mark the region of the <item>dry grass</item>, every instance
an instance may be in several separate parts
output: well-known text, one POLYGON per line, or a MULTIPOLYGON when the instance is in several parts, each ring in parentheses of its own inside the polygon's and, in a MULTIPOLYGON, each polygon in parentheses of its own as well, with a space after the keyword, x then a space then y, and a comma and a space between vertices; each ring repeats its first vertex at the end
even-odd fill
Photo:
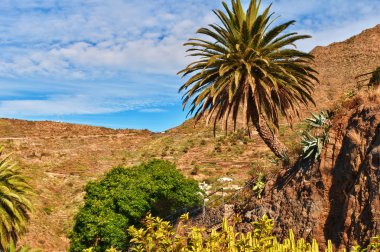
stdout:
POLYGON ((376 104, 380 104, 380 86, 378 86, 372 89, 368 90, 367 95, 369 101, 376 104))
MULTIPOLYGON (((119 165, 133 165, 154 158, 166 159, 176 163, 178 168, 187 176, 201 181, 205 180, 216 188, 221 186, 216 179, 227 176, 233 178, 235 184, 239 185, 259 172, 274 173, 278 172, 280 166, 276 161, 273 155, 255 132, 251 132, 252 138, 248 138, 240 131, 226 135, 224 131, 217 130, 215 138, 211 127, 201 124, 195 127, 191 120, 178 127, 161 134, 155 134, 147 131, 125 130, 113 130, 94 127, 46 122, 39 123, 14 120, 0 120, 0 143, 5 145, 12 152, 23 168, 23 173, 30 177, 30 181, 36 192, 34 203, 35 210, 32 216, 29 231, 21 242, 50 251, 65 251, 68 247, 69 243, 67 235, 72 226, 74 217, 83 200, 83 188, 87 182, 99 178, 113 167, 119 165)), ((293 159, 297 159, 300 149, 300 133, 304 128, 303 123, 297 123, 292 130, 285 126, 280 127, 280 137, 290 149, 293 159)), ((374 104, 379 101, 380 92, 377 88, 374 92, 359 94, 350 100, 351 105, 361 103, 364 98, 360 96, 369 95, 374 104)), ((361 138, 353 135, 353 139, 361 138)))
MULTIPOLYGON (((34 247, 39 247, 46 251, 65 251, 69 243, 67 236, 73 222, 73 217, 83 201, 83 188, 87 182, 98 178, 115 166, 120 165, 133 165, 152 158, 160 158, 172 161, 188 176, 200 180, 205 180, 217 186, 217 177, 226 176, 234 178, 237 183, 242 183, 251 175, 261 171, 276 172, 280 166, 276 164, 271 153, 259 137, 252 131, 252 139, 247 139, 243 136, 231 134, 227 136, 221 131, 217 131, 217 136, 213 137, 212 129, 202 124, 195 129, 191 120, 163 134, 153 134, 147 131, 125 130, 112 130, 103 128, 50 122, 30 122, 15 120, 0 120, 0 144, 4 144, 20 163, 25 174, 30 177, 30 181, 36 192, 34 203, 35 210, 32 216, 29 231, 21 242, 29 244, 34 247)), ((312 111, 319 111, 329 108, 337 101, 336 110, 343 110, 353 108, 368 98, 374 106, 380 104, 380 89, 369 92, 362 91, 351 100, 338 100, 342 93, 355 87, 354 76, 372 69, 380 65, 379 35, 380 25, 345 42, 337 43, 327 47, 318 47, 312 52, 316 57, 315 63, 320 76, 321 84, 316 85, 314 97, 318 106, 312 111)), ((300 151, 299 140, 299 133, 302 129, 301 123, 292 131, 285 127, 280 128, 281 138, 290 149, 292 157, 296 158, 300 151)), ((302 117, 309 116, 307 108, 302 112, 302 117)), ((352 135, 356 142, 361 137, 352 135)))
POLYGON ((94 127, 51 122, 30 122, 18 120, 0 119, 0 144, 5 145, 6 149, 11 152, 22 168, 23 173, 27 176, 36 193, 34 200, 34 209, 29 228, 21 243, 41 248, 45 251, 66 251, 70 242, 66 237, 73 224, 73 218, 83 202, 83 191, 85 184, 89 181, 100 178, 105 172, 118 165, 133 165, 154 158, 166 159, 175 162, 180 170, 186 175, 198 180, 206 180, 215 187, 220 187, 217 179, 224 176, 232 177, 237 185, 244 183, 249 177, 259 171, 270 171, 276 169, 276 165, 268 161, 273 157, 271 153, 257 135, 253 134, 252 140, 240 132, 227 134, 218 130, 214 138, 212 128, 201 124, 195 128, 191 120, 178 127, 168 131, 164 134, 155 134, 147 131, 125 130, 116 130, 94 127))

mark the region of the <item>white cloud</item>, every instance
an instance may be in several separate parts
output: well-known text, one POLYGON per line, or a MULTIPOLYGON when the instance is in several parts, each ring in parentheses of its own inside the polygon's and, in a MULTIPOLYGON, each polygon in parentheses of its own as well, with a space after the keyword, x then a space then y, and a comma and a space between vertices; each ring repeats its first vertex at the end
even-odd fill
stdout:
POLYGON ((213 20, 210 10, 209 4, 199 0, 189 2, 169 1, 155 1, 143 2, 135 0, 125 1, 118 0, 106 1, 100 1, 81 2, 61 1, 54 4, 50 2, 35 4, 31 1, 16 4, 8 2, 2 5, 3 11, 8 13, 0 21, 0 32, 7 35, 0 40, 0 45, 8 50, 0 50, 0 55, 3 60, 0 63, 0 72, 3 76, 56 75, 73 78, 86 78, 97 77, 105 72, 112 72, 117 75, 121 71, 133 71, 174 75, 187 61, 182 45, 194 32, 200 25, 204 25, 213 20), (26 46, 27 50, 17 50, 26 46), (14 53, 8 54, 9 49, 14 53))
POLYGON ((114 107, 116 108, 109 107, 105 107, 103 103, 98 100, 94 102, 91 98, 79 95, 79 96, 70 97, 60 96, 51 98, 47 100, 9 100, 0 102, 0 115, 5 117, 22 116, 33 116, 56 115, 84 114, 92 114, 105 113, 122 110, 122 108, 114 107))
POLYGON ((159 108, 147 108, 143 109, 140 109, 139 112, 148 113, 159 113, 166 112, 167 110, 159 108))
POLYGON ((156 108, 151 106, 158 106, 162 101, 161 99, 153 100, 149 98, 139 99, 130 98, 126 100, 121 98, 117 99, 99 95, 76 95, 72 96, 68 95, 54 96, 49 96, 45 99, 38 99, 34 100, 30 99, 14 100, 6 100, 0 101, 0 117, 7 117, 46 116, 65 115, 98 114, 111 113, 132 110, 139 110, 140 112, 151 113, 165 112, 165 109, 156 108))
MULTIPOLYGON (((26 0, 22 1, 2 0, 0 4, 0 79, 1 91, 0 116, 30 115, 89 114, 103 113, 134 109, 144 112, 158 112, 160 104, 164 105, 180 100, 177 92, 180 82, 175 73, 186 65, 190 59, 185 57, 185 49, 182 45, 189 37, 193 37, 198 27, 217 22, 211 10, 222 7, 219 1, 187 0, 154 0, 150 1, 132 0, 90 0, 82 1, 26 0)), ((343 40, 379 22, 380 0, 333 0, 274 0, 272 9, 282 16, 279 21, 294 19, 298 22, 292 29, 313 35, 313 39, 307 40, 299 44, 300 49, 310 50, 315 46, 343 40)), ((265 6, 270 1, 264 1, 265 6)))
POLYGON ((380 0, 363 0, 359 1, 349 0, 311 0, 307 1, 295 0, 278 0, 273 2, 273 9, 276 13, 281 14, 280 21, 292 19, 297 21, 296 25, 292 28, 300 33, 313 35, 312 39, 305 40, 299 43, 299 48, 308 51, 312 50, 316 46, 320 45, 324 46, 334 42, 339 42, 359 33, 363 30, 374 26, 380 23, 379 15, 380 11, 380 0))

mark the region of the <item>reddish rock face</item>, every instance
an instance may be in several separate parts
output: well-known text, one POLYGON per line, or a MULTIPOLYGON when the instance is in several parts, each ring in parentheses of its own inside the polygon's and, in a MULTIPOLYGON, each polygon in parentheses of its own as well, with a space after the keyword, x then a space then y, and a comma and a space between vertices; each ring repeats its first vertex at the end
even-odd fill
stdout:
POLYGON ((335 43, 324 47, 318 46, 310 52, 315 56, 315 62, 316 68, 319 73, 320 84, 315 85, 314 98, 316 102, 316 109, 319 110, 325 109, 330 107, 346 93, 353 89, 356 85, 355 76, 372 71, 380 66, 380 24, 375 27, 365 30, 359 34, 345 41, 335 43))
POLYGON ((268 183, 263 199, 252 201, 249 207, 243 210, 247 222, 265 213, 275 220, 276 226, 274 232, 280 237, 285 237, 289 229, 293 230, 298 237, 303 237, 307 239, 316 238, 321 244, 325 244, 327 240, 331 240, 336 247, 350 247, 357 244, 366 245, 372 237, 380 233, 380 110, 379 95, 369 95, 370 99, 356 98, 351 103, 352 109, 341 113, 335 117, 330 135, 331 139, 330 144, 325 149, 321 157, 321 161, 312 165, 308 164, 301 164, 284 174, 278 177, 276 182, 268 183))

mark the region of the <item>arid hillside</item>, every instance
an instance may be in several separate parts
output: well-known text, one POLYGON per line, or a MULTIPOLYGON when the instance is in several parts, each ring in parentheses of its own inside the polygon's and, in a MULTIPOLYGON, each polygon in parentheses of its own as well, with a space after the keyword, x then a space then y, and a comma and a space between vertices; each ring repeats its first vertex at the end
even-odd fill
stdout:
POLYGON ((342 42, 334 43, 325 47, 318 46, 310 52, 315 56, 315 62, 321 84, 316 86, 315 93, 315 100, 317 104, 316 108, 320 110, 324 108, 328 108, 342 96, 355 88, 356 84, 355 77, 361 74, 373 71, 380 65, 380 24, 372 28, 365 30, 361 33, 342 42))
POLYGON ((214 138, 212 128, 201 125, 195 129, 193 122, 189 121, 182 125, 163 134, 136 130, 114 130, 103 128, 54 122, 33 122, 18 120, 0 119, 0 144, 5 146, 6 153, 13 153, 13 158, 22 167, 22 171, 28 178, 35 191, 33 202, 34 211, 32 215, 29 230, 21 242, 48 251, 66 251, 69 244, 67 236, 72 227, 74 215, 82 204, 84 187, 88 181, 100 178, 103 174, 118 165, 129 166, 155 158, 170 160, 176 163, 178 168, 188 176, 201 181, 206 180, 215 187, 218 185, 217 179, 224 176, 232 177, 234 181, 233 186, 237 186, 243 183, 250 175, 263 170, 267 171, 274 170, 275 166, 269 161, 272 155, 260 141, 256 135, 250 139, 241 131, 227 135, 219 130, 214 138))
POLYGON ((380 230, 380 107, 380 88, 376 90, 363 91, 345 103, 345 107, 333 117, 330 132, 330 141, 321 154, 320 162, 308 163, 297 165, 286 173, 267 183, 263 197, 259 199, 253 197, 242 212, 248 222, 258 216, 266 214, 276 221, 275 234, 279 237, 286 237, 288 229, 292 229, 298 237, 309 239, 315 238, 321 244, 326 244, 330 239, 336 248, 350 248, 356 245, 367 246, 371 238, 379 234, 380 230))
POLYGON ((97 178, 112 167, 123 163, 125 152, 141 148, 145 142, 152 138, 153 134, 146 131, 124 130, 115 130, 93 127, 51 122, 31 122, 16 120, 1 119, 0 124, 0 144, 5 146, 6 152, 10 152, 22 168, 22 172, 26 175, 35 191, 35 195, 32 201, 34 209, 28 231, 24 238, 24 242, 34 247, 41 248, 45 251, 65 251, 68 245, 67 234, 71 227, 74 215, 83 200, 83 187, 89 181, 97 178))
MULTIPOLYGON (((28 233, 21 242, 48 251, 66 251, 69 244, 67 235, 73 224, 73 217, 83 201, 83 189, 87 182, 98 178, 113 167, 119 165, 131 165, 154 158, 172 160, 185 175, 201 181, 206 180, 216 188, 218 184, 217 179, 223 176, 234 178, 233 184, 238 186, 253 174, 259 171, 275 173, 279 168, 274 157, 255 133, 251 134, 253 138, 248 138, 243 129, 227 135, 218 129, 215 138, 211 127, 201 124, 196 127, 191 119, 183 124, 160 134, 147 131, 131 130, 114 130, 96 127, 52 122, 29 122, 18 120, 0 119, 0 141, 19 163, 24 173, 30 178, 30 182, 35 189, 34 208, 28 233)), ((316 58, 316 67, 320 74, 321 84, 316 87, 315 98, 317 105, 313 110, 320 110, 334 106, 355 86, 354 76, 369 71, 380 65, 380 24, 346 41, 332 44, 326 47, 317 47, 312 52, 316 58)), ((282 124, 279 132, 280 136, 290 149, 291 153, 296 154, 300 151, 299 134, 303 127, 302 123, 297 123, 292 131, 282 124)))

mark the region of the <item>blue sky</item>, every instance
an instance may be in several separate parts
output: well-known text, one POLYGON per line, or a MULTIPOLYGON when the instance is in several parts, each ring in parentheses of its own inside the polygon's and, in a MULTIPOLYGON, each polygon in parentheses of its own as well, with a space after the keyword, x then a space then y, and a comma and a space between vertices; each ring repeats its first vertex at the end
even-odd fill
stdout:
MULTIPOLYGON (((33 120, 55 120, 104 126, 115 128, 139 128, 160 131, 176 126, 185 120, 186 113, 181 110, 181 95, 176 92, 183 81, 175 74, 191 60, 185 56, 185 49, 182 45, 188 38, 193 37, 197 28, 216 22, 212 9, 221 8, 221 2, 216 0, 75 0, 68 1, 55 0, 1 0, 0 8, 0 117, 17 118, 33 120)), ((298 44, 299 48, 308 51, 317 45, 326 45, 332 42, 344 40, 366 28, 373 27, 380 22, 380 0, 273 0, 273 10, 280 16, 279 21, 296 20, 297 24, 291 29, 314 36, 313 38, 298 44)), ((264 0, 264 5, 271 3, 264 0)))

